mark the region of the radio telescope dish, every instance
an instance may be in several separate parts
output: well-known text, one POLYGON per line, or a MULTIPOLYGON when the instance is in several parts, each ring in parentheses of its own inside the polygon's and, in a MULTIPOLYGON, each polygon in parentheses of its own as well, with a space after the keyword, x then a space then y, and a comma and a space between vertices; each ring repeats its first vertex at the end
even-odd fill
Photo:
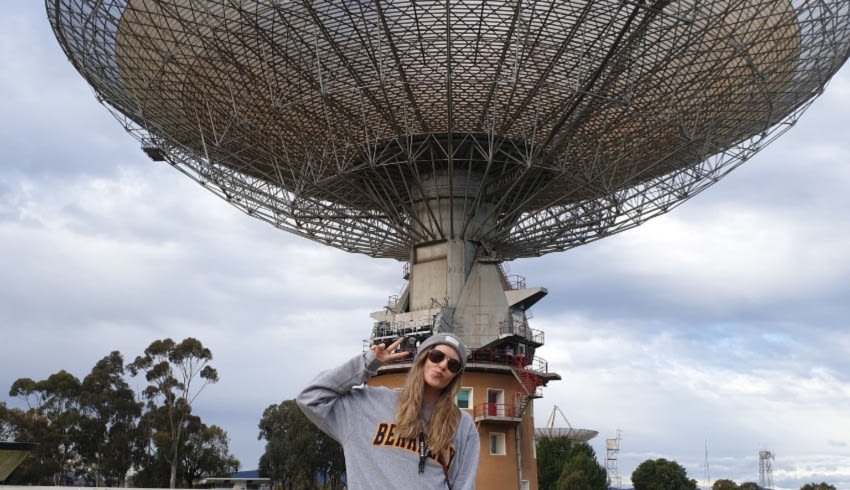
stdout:
MULTIPOLYGON (((419 342, 439 331, 453 331, 471 348, 467 369, 487 403, 464 400, 480 427, 531 424, 530 407, 548 381, 561 379, 535 351, 544 344, 543 332, 529 328, 527 310, 548 292, 506 275, 503 261, 566 250, 635 226, 676 206, 722 178, 793 124, 850 55, 850 4, 845 0, 717 0, 493 1, 95 0, 45 0, 54 33, 71 62, 152 159, 167 162, 245 212, 285 230, 343 250, 405 261, 405 289, 374 314, 371 344, 404 336, 419 342)), ((522 431, 514 474, 479 472, 480 489, 536 476, 532 431, 522 431)), ((392 385, 406 366, 385 366, 382 383, 392 385)), ((482 467, 504 467, 503 458, 482 451, 482 467)), ((585 441, 597 432, 569 429, 566 436, 585 441)))
POLYGON ((245 212, 292 233, 345 250, 407 261, 412 245, 454 238, 484 244, 507 260, 565 250, 635 226, 670 209, 717 181, 791 125, 848 57, 850 6, 843 0, 613 1, 452 2, 224 0, 49 0, 46 5, 55 34, 72 63, 153 158, 165 160, 245 212))
POLYGON ((581 442, 586 442, 592 439, 598 435, 598 431, 589 429, 573 428, 563 412, 557 405, 554 405, 545 427, 539 427, 535 428, 535 434, 537 438, 547 437, 550 438, 564 438, 572 441, 581 442), (555 427, 555 421, 556 413, 561 415, 566 427, 555 427))

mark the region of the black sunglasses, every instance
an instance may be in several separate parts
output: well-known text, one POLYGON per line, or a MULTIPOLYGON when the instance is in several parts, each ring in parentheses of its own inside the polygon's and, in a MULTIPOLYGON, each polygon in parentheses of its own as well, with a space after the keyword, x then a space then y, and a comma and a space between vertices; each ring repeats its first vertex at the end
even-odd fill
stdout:
MULTIPOLYGON (((436 349, 431 349, 427 356, 428 360, 435 364, 440 364, 443 360, 447 358, 446 354, 441 351, 436 349)), ((454 374, 458 373, 461 370, 462 366, 461 362, 457 359, 452 358, 448 358, 447 367, 450 372, 454 374)))

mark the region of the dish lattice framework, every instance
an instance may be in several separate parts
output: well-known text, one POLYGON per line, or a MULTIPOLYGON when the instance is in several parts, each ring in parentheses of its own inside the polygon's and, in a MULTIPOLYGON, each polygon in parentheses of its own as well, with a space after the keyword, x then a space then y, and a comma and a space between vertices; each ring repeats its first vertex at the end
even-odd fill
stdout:
POLYGON ((845 0, 799 1, 489 1, 96 0, 45 0, 54 33, 71 61, 105 103, 155 160, 163 159, 244 211, 287 231, 345 250, 406 261, 414 244, 449 239, 478 241, 507 260, 565 250, 635 226, 670 209, 717 181, 792 125, 848 57, 850 6, 845 0))

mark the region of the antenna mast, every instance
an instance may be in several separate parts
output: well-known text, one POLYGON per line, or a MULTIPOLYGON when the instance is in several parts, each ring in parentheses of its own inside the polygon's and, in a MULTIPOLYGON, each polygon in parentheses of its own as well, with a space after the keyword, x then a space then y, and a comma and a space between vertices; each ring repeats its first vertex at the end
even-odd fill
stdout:
POLYGON ((772 462, 775 458, 775 454, 771 451, 767 450, 763 450, 759 452, 759 465, 760 487, 764 489, 773 489, 772 462))
POLYGON ((606 461, 606 469, 608 477, 608 487, 619 489, 621 486, 621 478, 618 471, 618 455, 620 447, 621 431, 622 430, 618 429, 616 438, 612 438, 606 439, 606 450, 607 454, 606 461))

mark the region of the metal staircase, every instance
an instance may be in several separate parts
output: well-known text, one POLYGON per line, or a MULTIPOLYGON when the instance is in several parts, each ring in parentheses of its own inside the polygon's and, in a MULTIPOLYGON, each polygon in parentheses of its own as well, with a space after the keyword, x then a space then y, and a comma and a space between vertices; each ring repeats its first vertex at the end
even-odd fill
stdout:
POLYGON ((526 408, 532 399, 542 397, 542 391, 540 388, 543 384, 542 378, 536 373, 526 367, 526 358, 523 356, 514 356, 511 358, 513 363, 512 372, 517 379, 521 387, 523 395, 520 403, 516 410, 516 417, 521 418, 526 408))

